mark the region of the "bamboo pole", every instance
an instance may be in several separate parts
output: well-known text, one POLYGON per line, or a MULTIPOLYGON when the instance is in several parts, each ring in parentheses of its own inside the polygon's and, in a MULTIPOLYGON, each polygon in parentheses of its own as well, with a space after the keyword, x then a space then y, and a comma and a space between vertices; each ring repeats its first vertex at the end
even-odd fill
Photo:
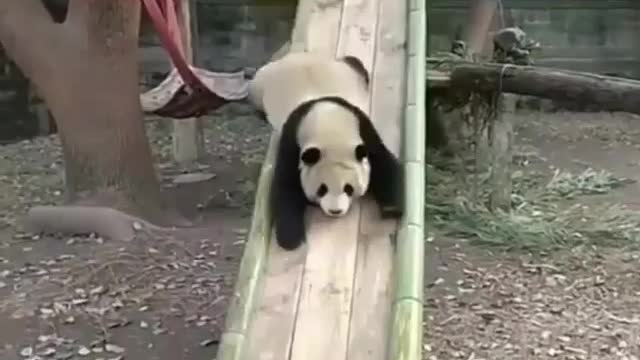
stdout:
POLYGON ((423 326, 424 230, 425 168, 425 104, 426 88, 425 83, 426 39, 426 0, 409 0, 408 13, 407 93, 403 134, 405 182, 405 214, 399 227, 395 264, 395 284, 392 314, 393 318, 390 336, 389 359, 400 360, 420 360, 422 356, 423 326))

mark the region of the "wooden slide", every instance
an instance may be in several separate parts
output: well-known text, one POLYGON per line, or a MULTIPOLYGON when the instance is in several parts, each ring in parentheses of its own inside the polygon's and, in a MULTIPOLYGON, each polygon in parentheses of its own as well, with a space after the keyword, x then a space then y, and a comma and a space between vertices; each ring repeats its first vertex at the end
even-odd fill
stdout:
POLYGON ((258 186, 252 223, 235 290, 228 314, 217 360, 421 360, 422 336, 425 171, 424 162, 425 128, 424 124, 425 86, 426 0, 299 0, 290 51, 318 51, 337 55, 354 55, 361 59, 372 75, 372 86, 369 113, 381 127, 381 135, 392 151, 402 156, 406 179, 406 212, 400 222, 381 220, 375 203, 370 198, 357 202, 345 218, 328 219, 317 209, 310 208, 307 244, 295 251, 284 251, 274 242, 269 211, 267 206, 278 138, 272 136, 258 186))

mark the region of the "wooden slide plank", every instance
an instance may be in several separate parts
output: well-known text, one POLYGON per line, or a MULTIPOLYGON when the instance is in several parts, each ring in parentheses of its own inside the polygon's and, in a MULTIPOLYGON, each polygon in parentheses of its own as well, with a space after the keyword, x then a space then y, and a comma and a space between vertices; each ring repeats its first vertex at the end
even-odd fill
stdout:
MULTIPOLYGON (((381 360, 385 359, 391 300, 391 285, 393 248, 389 236, 394 230, 396 221, 381 221, 376 203, 371 199, 363 199, 362 203, 359 235, 351 312, 349 330, 347 360, 381 360)), ((379 18, 380 0, 346 0, 343 10, 337 56, 352 55, 357 56, 370 73, 373 74, 379 18)), ((371 114, 370 104, 375 103, 375 99, 368 98, 364 110, 371 114)), ((382 118, 373 114, 372 118, 378 126, 382 118)), ((381 84, 386 82, 376 81, 381 84)))
MULTIPOLYGON (((368 199, 363 204, 357 262, 348 356, 348 360, 387 360, 387 341, 390 324, 393 289, 393 258, 394 248, 391 239, 397 229, 397 221, 381 219, 377 205, 372 199, 368 199)), ((377 28, 373 35, 376 43, 372 76, 371 115, 379 130, 384 141, 393 153, 399 156, 403 113, 405 81, 405 41, 406 1, 379 0, 377 28)))
MULTIPOLYGON (((355 204, 347 216, 340 219, 327 219, 317 208, 309 208, 308 242, 303 248, 293 252, 284 252, 272 241, 264 277, 262 296, 257 305, 249 335, 249 345, 244 358, 254 360, 385 359, 390 314, 393 248, 390 237, 395 228, 395 221, 381 221, 376 203, 369 198, 355 204)), ((395 154, 399 152, 399 129, 404 89, 402 75, 397 72, 405 67, 402 48, 400 60, 396 54, 398 45, 394 35, 395 27, 401 28, 400 49, 404 42, 405 4, 398 7, 392 0, 344 0, 344 10, 342 1, 301 1, 291 47, 292 51, 309 50, 331 54, 357 56, 372 73, 374 102, 369 100, 371 111, 380 122, 382 136, 395 154), (376 20, 380 11, 392 16, 378 29, 376 20), (378 10, 380 1, 385 1, 385 10, 378 10), (376 52, 376 42, 384 42, 376 52)))
MULTIPOLYGON (((282 250, 277 244, 275 233, 273 231, 267 257, 267 262, 263 275, 261 296, 258 300, 249 331, 247 348, 242 359, 249 360, 288 360, 290 355, 299 300, 300 289, 307 251, 306 244, 296 251, 290 252, 282 250)), ((273 60, 284 56, 286 52, 304 51, 306 47, 307 37, 312 10, 318 8, 317 0, 299 0, 298 7, 290 45, 286 45, 275 54, 273 60)), ((314 16, 323 16, 322 12, 315 11, 314 16)))
POLYGON ((377 28, 377 19, 380 0, 344 0, 344 4, 340 26, 339 39, 337 49, 337 56, 353 55, 359 58, 370 73, 374 64, 375 44, 377 28))
POLYGON ((354 285, 350 325, 348 354, 346 359, 353 360, 386 360, 386 353, 392 294, 393 247, 390 236, 395 230, 395 221, 383 221, 380 217, 378 208, 374 200, 370 198, 366 198, 361 202, 362 208, 357 255, 357 262, 354 285))
MULTIPOLYGON (((308 250, 303 279, 291 355, 291 360, 312 360, 345 359, 347 354, 349 324, 358 236, 358 224, 360 216, 360 204, 355 203, 349 213, 344 217, 337 219, 329 219, 316 208, 310 208, 311 219, 307 234, 308 242, 308 250)), ((310 16, 310 24, 307 30, 307 50, 333 55, 337 52, 339 27, 341 20, 343 1, 320 1, 310 16)))
POLYGON ((306 41, 305 48, 307 51, 328 54, 335 54, 338 41, 339 28, 343 5, 343 1, 337 0, 314 0, 309 14, 299 14, 304 16, 308 16, 308 25, 306 35, 306 41))
POLYGON ((407 6, 406 1, 382 0, 380 8, 380 22, 378 27, 376 56, 372 79, 372 103, 371 110, 384 142, 395 155, 399 156, 401 149, 401 138, 404 109, 404 101, 406 94, 406 22, 407 6))
MULTIPOLYGON (((259 300, 248 337, 249 343, 243 359, 252 360, 287 360, 292 352, 292 344, 294 337, 294 330, 300 297, 300 288, 308 249, 306 244, 301 248, 293 252, 284 251, 278 247, 274 233, 271 243, 266 267, 263 279, 262 296, 259 300)), ((298 9, 290 47, 291 52, 307 50, 324 51, 331 54, 335 53, 337 42, 337 30, 342 6, 341 2, 329 7, 325 5, 326 0, 301 0, 298 9), (317 25, 324 24, 336 24, 331 31, 318 30, 317 25), (310 38, 308 34, 323 33, 324 37, 315 36, 310 38)), ((308 243, 315 241, 312 231, 309 228, 308 243)), ((307 215, 313 217, 313 209, 309 210, 307 215)), ((312 218, 308 222, 315 222, 312 218)))
MULTIPOLYGON (((262 295, 256 307, 248 338, 248 345, 244 359, 249 360, 287 360, 290 353, 296 314, 298 306, 300 287, 306 254, 306 246, 296 251, 286 251, 280 248, 275 240, 270 243, 269 253, 265 271, 263 275, 263 284, 262 295)), ((275 239, 275 232, 272 232, 272 239, 275 239)))
POLYGON ((346 359, 348 333, 358 233, 358 222, 360 215, 360 205, 357 201, 345 217, 335 219, 326 217, 318 208, 310 209, 312 220, 308 230, 308 250, 304 273, 291 356, 291 360, 311 360, 346 359))

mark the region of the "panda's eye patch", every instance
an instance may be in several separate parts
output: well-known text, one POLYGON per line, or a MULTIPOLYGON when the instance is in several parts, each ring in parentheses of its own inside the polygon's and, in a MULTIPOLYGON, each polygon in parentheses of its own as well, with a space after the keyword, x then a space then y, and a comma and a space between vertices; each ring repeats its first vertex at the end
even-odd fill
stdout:
POLYGON ((326 184, 321 184, 316 193, 317 196, 321 198, 322 197, 327 194, 328 190, 328 186, 327 188, 326 184))
POLYGON ((355 149, 355 156, 357 160, 357 161, 361 161, 363 159, 367 156, 367 152, 365 146, 361 144, 359 145, 357 145, 355 149))
POLYGON ((354 189, 352 185, 348 184, 346 184, 343 189, 344 193, 346 193, 347 196, 351 197, 353 195, 354 189))
POLYGON ((308 166, 316 164, 320 159, 321 155, 320 150, 317 148, 313 147, 308 149, 307 149, 303 152, 301 156, 301 160, 308 166))

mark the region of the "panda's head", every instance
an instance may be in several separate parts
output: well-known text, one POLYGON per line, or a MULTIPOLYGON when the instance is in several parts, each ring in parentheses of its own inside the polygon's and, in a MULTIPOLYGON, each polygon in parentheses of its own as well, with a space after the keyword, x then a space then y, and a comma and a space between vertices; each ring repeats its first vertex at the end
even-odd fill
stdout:
POLYGON ((300 160, 300 179, 305 195, 309 201, 319 206, 326 215, 339 218, 347 213, 354 199, 363 196, 369 187, 370 166, 365 145, 361 143, 340 148, 324 149, 314 145, 309 145, 301 151, 300 160))

